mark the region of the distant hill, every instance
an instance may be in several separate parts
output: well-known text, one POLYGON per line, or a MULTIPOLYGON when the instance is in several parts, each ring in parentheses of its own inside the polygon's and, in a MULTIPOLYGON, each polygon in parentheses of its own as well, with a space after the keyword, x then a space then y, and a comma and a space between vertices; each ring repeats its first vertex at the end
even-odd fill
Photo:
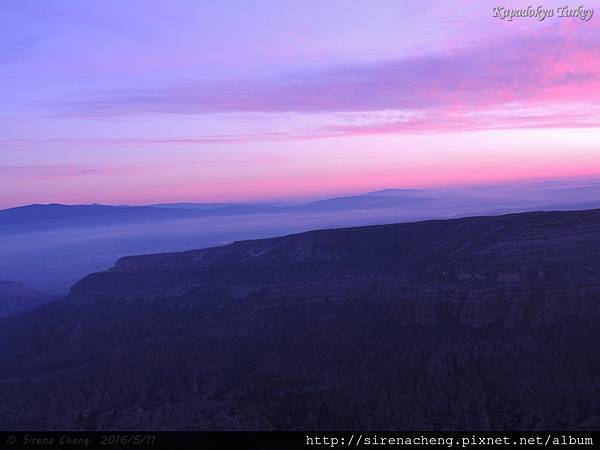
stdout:
POLYGON ((370 210, 390 208, 409 210, 416 208, 423 208, 433 199, 423 195, 418 195, 414 192, 398 192, 395 191, 393 195, 389 192, 380 192, 363 195, 340 197, 316 201, 303 205, 292 208, 294 211, 301 212, 351 211, 356 210, 370 210))
POLYGON ((41 205, 37 204, 3 210, 0 210, 0 231, 20 231, 43 230, 59 228, 72 228, 96 225, 102 225, 150 220, 162 220, 180 217, 179 212, 159 208, 100 205, 96 204, 88 205, 69 205, 55 204, 41 205))
POLYGON ((21 312, 40 305, 56 298, 29 288, 20 282, 4 281, 0 281, 0 316, 4 316, 21 312))
POLYGON ((428 189, 406 189, 392 188, 384 189, 367 193, 364 195, 371 196, 377 196, 381 197, 386 196, 394 197, 399 196, 409 196, 428 195, 428 189))
POLYGON ((76 228, 94 226, 104 226, 167 221, 197 217, 219 209, 227 209, 228 207, 210 209, 206 210, 182 208, 172 208, 149 206, 119 206, 92 204, 88 205, 71 205, 55 204, 41 205, 37 204, 3 210, 0 210, 0 232, 17 231, 39 231, 63 228, 76 228))
POLYGON ((190 209, 211 210, 229 207, 234 206, 238 206, 241 204, 233 203, 197 203, 182 202, 178 203, 164 203, 148 205, 150 207, 162 208, 177 209, 190 209))
POLYGON ((44 230, 62 228, 70 228, 176 220, 216 216, 267 214, 299 214, 362 209, 374 209, 390 207, 413 207, 428 200, 427 198, 409 193, 393 195, 373 195, 339 197, 296 205, 261 203, 169 203, 144 206, 119 206, 95 204, 86 205, 36 204, 2 210, 0 210, 0 232, 44 230))
POLYGON ((566 210, 600 208, 600 183, 579 181, 564 182, 416 189, 387 189, 360 194, 302 202, 195 203, 191 202, 140 206, 84 205, 36 205, 0 210, 0 279, 19 280, 36 289, 54 294, 65 295, 72 284, 87 274, 108 268, 119 258, 132 254, 180 251, 220 245, 238 240, 258 238, 310 230, 482 215, 494 215, 536 210, 566 210))
POLYGON ((0 322, 0 427, 7 429, 39 429, 162 430, 593 430, 600 428, 600 326, 600 210, 569 212, 540 212, 313 231, 272 238, 241 241, 208 249, 126 257, 109 270, 89 275, 76 284, 67 298, 0 322))
POLYGON ((235 211, 238 207, 241 210, 250 210, 254 212, 259 212, 270 211, 278 207, 285 206, 285 203, 262 203, 251 203, 165 203, 149 205, 150 207, 176 209, 186 209, 210 211, 223 212, 235 211))

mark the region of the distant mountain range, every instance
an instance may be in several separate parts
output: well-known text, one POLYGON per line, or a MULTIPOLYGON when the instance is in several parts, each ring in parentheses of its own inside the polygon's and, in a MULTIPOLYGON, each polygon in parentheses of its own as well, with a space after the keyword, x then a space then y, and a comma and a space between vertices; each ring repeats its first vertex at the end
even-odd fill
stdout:
POLYGON ((118 206, 94 204, 90 205, 73 205, 49 204, 47 205, 31 205, 3 210, 0 210, 0 232, 10 232, 39 231, 63 228, 72 228, 96 226, 108 226, 187 219, 211 215, 249 214, 262 212, 273 211, 270 207, 247 205, 185 205, 180 204, 144 206, 118 206))
POLYGON ((455 215, 466 215, 476 213, 521 212, 536 209, 576 209, 600 207, 600 183, 565 182, 552 184, 547 182, 509 186, 494 185, 459 188, 421 189, 385 189, 364 194, 330 198, 302 203, 277 202, 267 203, 167 203, 138 206, 93 204, 89 205, 37 204, 0 210, 0 232, 18 232, 59 228, 68 228, 190 219, 212 216, 223 216, 277 214, 294 214, 344 212, 386 210, 406 215, 414 219, 431 216, 445 217, 455 215))
POLYGON ((55 299, 55 297, 42 293, 27 287, 23 284, 19 282, 0 281, 0 316, 4 316, 19 313, 55 299))
POLYGON ((411 192, 389 190, 389 193, 373 193, 365 195, 342 197, 316 201, 297 205, 261 203, 183 203, 159 204, 144 206, 118 206, 94 204, 88 205, 38 204, 0 210, 0 232, 13 232, 34 231, 61 228, 70 228, 124 224, 189 219, 211 216, 229 216, 236 215, 320 213, 334 211, 387 208, 409 207, 427 202, 428 198, 418 195, 417 191, 411 192))
POLYGON ((0 429, 123 430, 593 430, 600 428, 600 258, 600 210, 570 212, 532 213, 314 231, 273 238, 241 241, 215 248, 123 258, 110 270, 89 275, 74 285, 67 298, 0 321, 0 429))
POLYGON ((85 205, 36 205, 0 210, 0 279, 19 280, 36 289, 54 294, 64 295, 72 284, 88 273, 106 269, 120 257, 135 254, 176 251, 222 245, 236 240, 260 238, 315 229, 347 227, 479 215, 490 215, 537 210, 570 210, 600 207, 600 183, 593 180, 511 184, 447 188, 411 189, 388 189, 362 194, 303 202, 235 203, 180 203, 139 206, 85 205))

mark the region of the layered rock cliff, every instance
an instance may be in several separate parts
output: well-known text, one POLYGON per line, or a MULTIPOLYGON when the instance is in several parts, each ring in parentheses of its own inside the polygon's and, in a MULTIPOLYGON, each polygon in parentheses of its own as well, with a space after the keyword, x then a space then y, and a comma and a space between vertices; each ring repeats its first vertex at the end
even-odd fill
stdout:
POLYGON ((509 324, 519 320, 550 321, 561 315, 597 313, 597 300, 600 288, 600 211, 517 214, 497 217, 481 217, 345 229, 316 231, 270 239, 237 242, 227 246, 180 253, 140 256, 123 258, 109 271, 90 275, 72 287, 69 300, 77 304, 106 298, 143 299, 182 295, 194 288, 227 289, 237 299, 258 292, 291 299, 342 300, 372 298, 393 300, 405 313, 406 319, 424 323, 432 321, 440 314, 451 314, 467 325, 489 324, 501 319, 509 324))

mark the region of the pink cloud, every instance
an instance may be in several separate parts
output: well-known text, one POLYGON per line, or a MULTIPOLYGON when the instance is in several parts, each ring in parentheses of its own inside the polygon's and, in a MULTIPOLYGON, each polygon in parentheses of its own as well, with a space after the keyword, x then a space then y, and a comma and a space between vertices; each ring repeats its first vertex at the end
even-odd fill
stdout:
POLYGON ((80 113, 88 114, 127 115, 150 112, 188 114, 239 112, 336 112, 405 109, 419 110, 443 107, 468 107, 473 109, 515 102, 529 102, 534 104, 599 99, 600 39, 590 25, 589 30, 546 30, 544 34, 519 35, 508 41, 441 54, 406 58, 382 62, 341 66, 306 74, 288 74, 275 79, 244 80, 234 83, 217 85, 193 84, 171 88, 118 93, 102 98, 81 101, 70 105, 80 113))
POLYGON ((536 33, 520 33, 508 40, 468 47, 441 54, 402 58, 380 62, 338 66, 319 71, 299 74, 287 74, 277 78, 248 80, 216 85, 199 83, 162 89, 116 92, 101 98, 88 99, 69 104, 69 114, 88 116, 132 116, 149 113, 180 114, 264 113, 272 115, 292 113, 308 116, 319 114, 326 117, 314 126, 289 125, 288 129, 273 131, 266 128, 264 132, 222 134, 148 139, 112 139, 111 144, 157 144, 194 145, 318 139, 343 136, 395 133, 431 133, 506 128, 583 128, 600 126, 600 111, 595 105, 600 99, 600 38, 593 24, 563 21, 536 33), (405 112, 408 118, 395 121, 378 121, 368 117, 381 111, 405 112), (335 114, 356 115, 355 123, 338 123, 335 114))
POLYGON ((122 176, 133 175, 145 172, 149 169, 144 167, 89 166, 0 166, 0 175, 16 177, 23 177, 39 179, 64 178, 77 177, 102 176, 122 176))
POLYGON ((600 108, 593 105, 582 105, 561 105, 557 107, 546 107, 542 110, 520 106, 506 106, 496 110, 488 110, 474 111, 464 108, 454 108, 450 110, 439 109, 427 111, 421 115, 403 120, 381 122, 379 123, 332 125, 323 129, 323 136, 351 136, 408 133, 430 134, 439 133, 502 129, 510 129, 583 128, 600 128, 600 108))

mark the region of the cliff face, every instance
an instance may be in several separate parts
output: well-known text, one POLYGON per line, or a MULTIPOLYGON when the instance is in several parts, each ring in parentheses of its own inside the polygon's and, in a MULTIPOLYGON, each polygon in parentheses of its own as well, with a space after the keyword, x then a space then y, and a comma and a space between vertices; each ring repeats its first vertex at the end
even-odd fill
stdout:
POLYGON ((333 230, 318 231, 270 239, 237 242, 229 246, 179 253, 122 258, 112 270, 88 276, 72 288, 69 301, 79 303, 114 298, 126 299, 157 298, 184 294, 193 288, 226 289, 235 297, 242 298, 252 293, 265 292, 275 296, 302 299, 342 300, 372 298, 392 300, 406 313, 406 319, 424 323, 436 320, 444 314, 454 315, 466 325, 488 324, 501 320, 509 324, 522 319, 545 321, 567 314, 596 314, 600 283, 600 211, 562 213, 533 213, 333 230), (535 312, 528 305, 536 302, 535 312))
POLYGON ((181 253, 124 258, 110 271, 91 275, 75 285, 67 299, 0 323, 0 422, 4 428, 147 429, 593 429, 600 427, 600 329, 600 210, 565 213, 535 213, 311 232, 278 238, 239 242, 224 247, 181 253))

